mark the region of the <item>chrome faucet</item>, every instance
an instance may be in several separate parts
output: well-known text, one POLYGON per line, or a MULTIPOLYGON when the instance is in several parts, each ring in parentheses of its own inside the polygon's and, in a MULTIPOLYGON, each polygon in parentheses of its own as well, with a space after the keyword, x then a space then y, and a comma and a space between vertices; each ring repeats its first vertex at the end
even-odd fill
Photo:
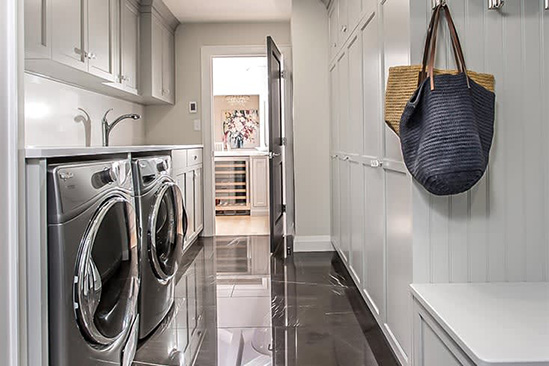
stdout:
POLYGON ((137 120, 142 117, 138 114, 126 114, 122 115, 117 118, 111 123, 108 122, 107 117, 108 113, 114 109, 110 108, 104 115, 102 121, 102 132, 103 146, 109 146, 109 137, 110 133, 118 123, 125 119, 130 119, 137 120))

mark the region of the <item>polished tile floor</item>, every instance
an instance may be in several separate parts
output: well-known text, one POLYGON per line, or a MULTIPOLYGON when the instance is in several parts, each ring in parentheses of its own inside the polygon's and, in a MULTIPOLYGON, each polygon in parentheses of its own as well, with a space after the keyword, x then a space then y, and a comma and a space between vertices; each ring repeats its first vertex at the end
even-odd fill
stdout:
POLYGON ((152 336, 140 344, 134 365, 189 365, 210 366, 309 366, 398 365, 374 318, 367 308, 339 258, 334 252, 316 253, 297 253, 286 261, 270 258, 268 236, 238 237, 219 237, 215 239, 201 239, 188 251, 178 277, 175 306, 166 320, 152 336))
POLYGON ((249 236, 258 235, 269 235, 269 215, 260 215, 252 216, 246 215, 240 216, 236 215, 232 216, 224 216, 220 215, 215 217, 216 223, 216 236, 226 236, 245 235, 249 236))

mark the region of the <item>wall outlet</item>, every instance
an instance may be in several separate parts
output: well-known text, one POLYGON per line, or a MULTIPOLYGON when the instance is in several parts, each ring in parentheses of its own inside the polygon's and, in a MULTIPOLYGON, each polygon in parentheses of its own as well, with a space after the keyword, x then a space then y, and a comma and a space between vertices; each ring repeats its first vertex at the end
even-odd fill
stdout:
POLYGON ((201 129, 201 123, 200 119, 195 119, 194 122, 194 130, 196 131, 200 131, 201 129))
POLYGON ((194 114, 198 112, 198 108, 197 103, 196 101, 193 101, 189 102, 189 113, 194 114))

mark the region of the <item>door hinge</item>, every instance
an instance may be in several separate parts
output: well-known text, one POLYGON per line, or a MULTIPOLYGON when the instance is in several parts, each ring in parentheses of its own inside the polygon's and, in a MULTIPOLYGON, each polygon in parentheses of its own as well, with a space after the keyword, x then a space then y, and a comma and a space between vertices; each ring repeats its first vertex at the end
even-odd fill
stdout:
POLYGON ((282 210, 281 208, 282 212, 282 213, 286 213, 287 212, 287 208, 286 204, 282 204, 282 210))
POLYGON ((287 247, 287 256, 291 256, 292 252, 291 248, 289 247, 287 247))
POLYGON ((287 142, 287 138, 285 137, 281 137, 280 140, 280 146, 286 146, 287 142))

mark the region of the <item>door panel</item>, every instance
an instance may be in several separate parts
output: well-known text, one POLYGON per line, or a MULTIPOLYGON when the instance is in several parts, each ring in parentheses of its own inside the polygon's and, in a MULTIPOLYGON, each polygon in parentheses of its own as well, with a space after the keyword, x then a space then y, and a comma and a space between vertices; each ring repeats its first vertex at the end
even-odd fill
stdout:
POLYGON ((386 171, 387 201, 387 317, 387 324, 406 354, 410 356, 411 346, 411 333, 412 303, 409 286, 412 281, 412 229, 411 200, 411 181, 409 176, 400 172, 386 171))
POLYGON ((332 226, 331 230, 332 236, 332 242, 334 246, 338 249, 340 249, 340 197, 339 199, 340 191, 339 164, 339 159, 336 157, 332 157, 331 174, 331 191, 331 209, 332 213, 331 216, 332 226))
POLYGON ((202 168, 198 168, 194 170, 195 177, 194 181, 195 199, 195 226, 196 230, 201 230, 203 227, 203 185, 202 168))
POLYGON ((188 225, 187 238, 191 237, 195 231, 195 204, 194 199, 195 195, 194 186, 194 171, 189 172, 185 173, 185 208, 187 213, 188 221, 188 225))
POLYGON ((174 87, 173 83, 175 75, 175 56, 174 49, 175 47, 174 36, 168 29, 164 29, 163 35, 162 54, 162 60, 163 64, 162 71, 162 89, 163 97, 168 101, 173 103, 174 99, 174 87))
POLYGON ((378 314, 382 311, 384 302, 384 240, 385 230, 383 169, 373 168, 366 166, 364 167, 365 187, 365 219, 364 223, 365 233, 365 256, 364 289, 375 307, 378 314))
POLYGON ((349 80, 348 54, 345 52, 338 61, 339 79, 339 147, 340 151, 349 152, 349 80))
POLYGON ((364 155, 378 158, 382 156, 382 148, 381 139, 382 127, 383 123, 381 113, 382 103, 380 51, 378 36, 377 14, 362 31, 363 63, 364 82, 364 96, 363 100, 364 106, 364 155))
POLYGON ((340 248, 345 260, 350 263, 350 213, 350 191, 349 162, 343 159, 340 163, 340 170, 339 172, 341 199, 340 205, 341 209, 340 215, 341 219, 340 236, 340 248))
POLYGON ((362 45, 359 38, 355 37, 348 46, 349 64, 349 75, 353 75, 349 79, 349 133, 348 141, 349 145, 348 152, 356 154, 362 154, 363 150, 364 122, 363 124, 363 95, 362 62, 362 45))
POLYGON ((350 162, 350 174, 351 210, 351 267, 357 280, 361 283, 363 279, 364 267, 364 242, 365 238, 364 233, 365 208, 364 203, 364 182, 363 163, 350 162))
POLYGON ((267 41, 269 100, 269 125, 270 129, 269 138, 269 149, 271 154, 270 161, 270 220, 271 252, 276 255, 283 256, 284 252, 284 191, 283 193, 284 181, 283 147, 282 143, 283 133, 283 114, 282 105, 283 101, 282 82, 282 72, 283 64, 282 55, 271 37, 267 37, 267 41))
POLYGON ((86 46, 84 41, 85 17, 85 0, 52 0, 52 58, 56 61, 75 68, 83 70, 87 70, 86 46))
POLYGON ((331 93, 330 91, 331 103, 331 148, 333 152, 339 151, 339 90, 339 70, 336 64, 330 71, 331 93))
POLYGON ((88 43, 89 65, 89 72, 106 80, 111 81, 115 81, 117 71, 115 70, 116 66, 117 50, 115 43, 118 37, 116 37, 117 21, 117 10, 115 6, 115 0, 94 0, 88 2, 88 43))
POLYGON ((132 92, 137 93, 138 91, 138 76, 139 44, 140 26, 138 9, 137 9, 127 0, 122 0, 121 11, 121 73, 120 78, 125 87, 132 92))
POLYGON ((153 15, 151 20, 152 22, 152 38, 151 42, 152 56, 152 95, 153 97, 162 99, 163 97, 162 93, 163 89, 163 42, 164 29, 162 25, 158 19, 153 15))

